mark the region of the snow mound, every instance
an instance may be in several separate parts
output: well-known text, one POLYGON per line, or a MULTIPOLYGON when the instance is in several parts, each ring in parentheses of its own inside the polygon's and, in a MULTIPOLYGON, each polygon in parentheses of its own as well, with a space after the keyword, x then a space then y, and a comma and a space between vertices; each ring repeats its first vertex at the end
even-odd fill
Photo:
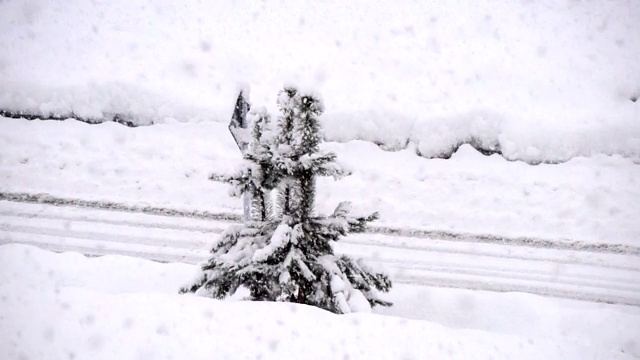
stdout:
MULTIPOLYGON (((163 289, 161 278, 175 284, 174 276, 187 274, 186 265, 156 264, 143 260, 112 256, 96 259, 88 259, 73 253, 55 254, 24 245, 0 245, 0 296, 0 356, 4 359, 36 358, 59 359, 67 358, 88 359, 147 359, 159 357, 173 359, 243 359, 247 358, 278 359, 432 359, 436 358, 459 359, 633 359, 619 349, 604 349, 591 347, 587 338, 576 341, 557 341, 542 337, 525 337, 471 329, 457 329, 428 321, 408 320, 395 317, 366 314, 336 315, 317 309, 301 305, 274 303, 219 301, 194 296, 155 292, 148 281, 163 289), (93 276, 82 276, 81 270, 92 270, 93 276), (129 275, 141 276, 127 281, 129 275), (107 272, 114 277, 100 277, 107 272)), ((461 306, 460 311, 470 311, 461 306)))

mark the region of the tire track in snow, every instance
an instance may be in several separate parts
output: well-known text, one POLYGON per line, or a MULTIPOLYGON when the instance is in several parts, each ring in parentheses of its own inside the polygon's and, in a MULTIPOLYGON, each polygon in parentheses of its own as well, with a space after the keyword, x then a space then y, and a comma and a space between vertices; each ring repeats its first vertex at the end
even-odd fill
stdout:
MULTIPOLYGON (((506 237, 494 235, 462 233, 434 230, 428 230, 374 226, 369 226, 366 233, 403 237, 446 240, 451 241, 481 243, 511 245, 553 249, 583 251, 606 253, 640 255, 640 247, 620 244, 597 243, 566 239, 555 240, 530 237, 506 237)), ((217 213, 205 211, 190 211, 152 206, 129 205, 117 202, 75 199, 55 197, 47 194, 0 192, 0 200, 15 202, 44 204, 58 206, 68 206, 125 212, 188 218, 233 222, 241 222, 241 215, 229 213, 217 213)))
MULTIPOLYGON (((482 255, 496 258, 515 259, 530 261, 549 262, 568 265, 587 265, 640 272, 640 260, 637 265, 623 266, 616 263, 611 263, 583 258, 566 259, 558 256, 546 256, 536 253, 523 255, 511 253, 486 252, 481 249, 468 249, 460 248, 452 249, 445 246, 436 246, 430 242, 423 242, 419 244, 408 244, 404 241, 398 241, 398 237, 394 237, 388 242, 389 236, 383 235, 374 235, 384 237, 388 241, 382 241, 377 238, 372 240, 371 235, 354 234, 344 239, 340 240, 338 244, 349 244, 363 247, 386 248, 431 252, 437 252, 443 254, 473 255, 477 256, 482 255)), ((142 227, 152 229, 175 230, 211 234, 209 244, 213 244, 217 235, 221 234, 229 223, 212 223, 207 226, 169 224, 158 222, 145 222, 95 218, 63 214, 54 215, 34 213, 0 211, 0 229, 3 225, 7 230, 7 219, 16 219, 10 222, 19 222, 19 218, 55 220, 60 221, 105 224, 136 228, 142 227)), ((157 239, 129 236, 128 237, 109 235, 108 239, 112 241, 133 242, 127 238, 133 238, 141 244, 155 244, 161 246, 172 246, 165 242, 158 244, 157 239)), ((90 231, 80 232, 75 230, 73 234, 66 232, 70 237, 79 237, 98 239, 105 239, 104 235, 90 231)), ((44 230, 37 228, 30 228, 20 225, 24 232, 31 232, 37 234, 45 234, 44 230)), ((64 234, 65 232, 54 228, 50 234, 64 234)), ((187 246, 180 240, 174 240, 176 246, 187 246)), ((435 240, 446 245, 447 241, 435 240)))
POLYGON ((432 262, 408 263, 401 260, 381 260, 377 258, 365 258, 365 260, 372 262, 378 261, 386 265, 390 265, 401 274, 404 271, 427 271, 468 275, 475 275, 488 276, 498 279, 507 279, 529 280, 539 282, 570 285, 584 287, 592 287, 596 288, 603 287, 610 289, 635 292, 640 293, 640 284, 633 284, 628 282, 626 278, 595 277, 584 275, 571 275, 563 274, 562 277, 557 277, 553 274, 533 272, 527 270, 491 268, 484 268, 460 266, 453 267, 445 262, 441 262, 436 264, 432 262))
MULTIPOLYGON (((503 283, 487 280, 482 281, 456 278, 452 278, 446 273, 434 271, 421 276, 411 275, 395 276, 394 282, 407 285, 440 287, 449 288, 458 288, 474 290, 501 292, 522 292, 544 296, 577 300, 634 306, 640 306, 640 302, 634 297, 626 297, 607 294, 596 294, 585 292, 566 290, 559 288, 552 288, 544 283, 534 285, 530 284, 519 284, 503 283)), ((92 257, 108 255, 118 255, 135 257, 160 262, 178 262, 196 264, 205 259, 206 255, 180 255, 156 251, 148 252, 125 249, 115 250, 96 247, 75 245, 62 245, 49 242, 42 242, 25 240, 21 241, 13 241, 0 236, 0 244, 18 243, 32 245, 54 252, 64 252, 73 251, 92 257)))
POLYGON ((640 306, 640 302, 635 298, 628 298, 614 295, 581 293, 573 290, 568 290, 556 288, 552 289, 547 286, 520 284, 507 284, 491 282, 485 282, 480 287, 476 281, 463 279, 452 279, 445 277, 441 277, 436 274, 428 277, 406 277, 402 283, 409 285, 428 286, 451 288, 458 288, 498 292, 521 292, 551 297, 611 304, 616 304, 634 306, 640 306))
POLYGON ((170 224, 159 222, 143 222, 127 220, 113 219, 102 219, 85 216, 62 214, 53 215, 37 213, 18 212, 4 211, 0 211, 0 216, 17 217, 32 219, 37 219, 60 220, 72 222, 91 222, 112 225, 152 228, 159 229, 174 229, 195 232, 218 234, 222 233, 226 227, 231 223, 227 222, 219 224, 212 223, 212 226, 184 225, 170 224))
POLYGON ((67 238, 80 239, 87 239, 126 244, 135 244, 165 247, 189 249, 205 245, 208 243, 185 241, 178 239, 162 239, 132 235, 106 234, 98 232, 58 229, 44 228, 28 226, 15 226, 0 224, 0 231, 7 233, 16 233, 40 235, 47 235, 67 238))
MULTIPOLYGON (((423 243, 419 239, 380 235, 356 235, 335 244, 337 251, 362 257, 369 262, 387 267, 397 283, 432 286, 455 287, 495 291, 523 291, 548 296, 640 306, 640 287, 636 255, 618 254, 551 249, 534 249, 510 245, 477 243, 471 245, 453 241, 434 240, 423 243), (374 236, 376 241, 366 240, 374 236)), ((197 263, 207 258, 209 248, 215 237, 228 222, 209 221, 101 210, 80 210, 69 207, 22 205, 15 204, 14 211, 1 211, 0 216, 0 243, 19 243, 30 244, 54 251, 76 251, 91 256, 114 254, 140 257, 155 261, 197 263), (91 216, 77 215, 81 212, 91 216)))
MULTIPOLYGON (((448 276, 451 274, 468 276, 467 273, 456 271, 425 271, 417 270, 426 274, 419 276, 412 274, 408 275, 396 274, 394 278, 394 282, 408 285, 427 286, 501 292, 522 292, 551 297, 634 306, 640 306, 640 301, 635 297, 628 297, 606 294, 562 289, 558 287, 551 287, 545 282, 540 281, 533 283, 514 283, 497 282, 493 279, 480 276, 474 276, 482 280, 475 279, 471 280, 448 276)), ((135 257, 160 262, 178 262, 196 264, 206 259, 206 254, 176 254, 159 251, 155 249, 151 251, 146 251, 127 249, 113 249, 96 246, 60 244, 44 241, 33 241, 27 238, 17 241, 0 236, 0 245, 4 244, 17 243, 32 245, 54 252, 66 252, 71 251, 81 253, 90 257, 109 255, 118 255, 135 257)))

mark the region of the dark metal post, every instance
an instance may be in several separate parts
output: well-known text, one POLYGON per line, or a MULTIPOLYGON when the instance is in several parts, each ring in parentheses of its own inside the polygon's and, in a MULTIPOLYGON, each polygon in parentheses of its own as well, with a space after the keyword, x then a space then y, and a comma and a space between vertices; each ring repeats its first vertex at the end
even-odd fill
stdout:
MULTIPOLYGON (((241 91, 238 96, 231 121, 229 125, 229 129, 235 141, 243 155, 247 151, 249 144, 249 135, 246 129, 248 126, 246 116, 250 109, 250 105, 243 95, 243 91, 241 91)), ((246 191, 243 195, 243 220, 246 222, 251 220, 251 202, 252 194, 246 191)))

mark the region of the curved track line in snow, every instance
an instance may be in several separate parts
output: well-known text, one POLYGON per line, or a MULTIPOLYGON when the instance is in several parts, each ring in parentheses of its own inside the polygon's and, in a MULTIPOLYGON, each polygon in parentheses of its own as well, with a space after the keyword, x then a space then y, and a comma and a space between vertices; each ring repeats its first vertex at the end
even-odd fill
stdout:
MULTIPOLYGON (((185 231, 183 226, 165 225, 159 228, 149 227, 147 223, 143 228, 162 230, 162 234, 145 232, 143 237, 131 234, 141 230, 133 222, 113 221, 107 223, 117 225, 117 227, 104 228, 105 219, 92 220, 82 216, 80 222, 68 223, 79 217, 63 216, 59 217, 37 214, 25 217, 0 214, 0 230, 7 233, 20 233, 56 236, 77 239, 90 239, 94 241, 103 241, 177 248, 200 249, 210 246, 214 239, 206 233, 195 234, 191 231, 185 231), (45 222, 37 223, 38 218, 44 218, 45 222), (172 234, 171 230, 178 230, 179 234, 172 234), (102 234, 100 229, 110 231, 102 234), (58 222, 53 227, 52 220, 58 222), (22 223, 27 219, 27 224, 22 223)), ((383 242, 368 243, 364 240, 355 241, 347 237, 336 245, 344 252, 351 252, 355 249, 366 255, 369 247, 373 250, 390 249, 410 250, 414 255, 419 256, 421 252, 426 254, 453 255, 467 255, 485 258, 499 258, 511 261, 522 260, 532 264, 560 266, 564 265, 616 269, 632 272, 640 272, 638 268, 630 264, 614 266, 603 261, 594 261, 574 256, 568 257, 562 252, 563 257, 553 256, 538 256, 534 254, 520 255, 511 251, 509 255, 483 249, 458 249, 457 246, 447 248, 446 243, 436 247, 423 246, 415 247, 392 243, 398 242, 398 238, 390 239, 389 243, 383 242)), ((427 269, 451 267, 451 263, 443 263, 440 259, 425 261, 394 258, 379 255, 368 258, 374 262, 393 264, 394 268, 407 269, 427 269)), ((488 272, 493 271, 530 274, 530 269, 517 269, 500 266, 496 267, 484 265, 482 271, 488 272)), ((608 255, 608 258, 616 260, 617 255, 608 255)), ((598 281, 589 274, 590 281, 598 281)), ((554 274, 544 276, 551 279, 554 274)), ((577 275, 576 279, 585 277, 577 275)), ((570 277, 566 273, 563 277, 570 277)), ((456 265, 459 269, 462 265, 456 265)))
POLYGON ((626 278, 596 277, 587 274, 581 275, 569 275, 565 274, 559 277, 554 274, 538 272, 529 270, 505 269, 486 267, 479 267, 455 265, 444 262, 436 263, 428 262, 414 263, 408 263, 399 259, 391 260, 383 260, 376 258, 362 258, 370 262, 379 262, 385 265, 392 266, 400 275, 404 271, 411 270, 412 272, 419 271, 423 271, 480 276, 485 276, 497 279, 518 280, 525 280, 548 283, 561 284, 591 288, 604 288, 609 289, 635 292, 640 293, 640 284, 630 284, 626 278))
POLYGON ((37 236, 34 238, 30 236, 22 238, 20 237, 8 236, 10 237, 0 237, 0 245, 15 243, 30 245, 38 247, 47 250, 60 253, 69 252, 77 252, 87 256, 96 257, 94 256, 114 255, 135 257, 160 262, 177 262, 191 264, 196 264, 205 259, 205 255, 183 254, 178 254, 168 251, 159 251, 158 248, 145 250, 126 248, 122 248, 114 249, 109 247, 91 246, 84 244, 63 242, 65 243, 51 241, 54 240, 62 240, 65 238, 51 237, 43 237, 37 236))
POLYGON ((47 194, 15 193, 0 192, 0 200, 16 202, 44 204, 58 206, 70 206, 106 210, 112 210, 124 212, 142 213, 146 214, 167 216, 184 217, 212 220, 235 222, 239 222, 243 219, 240 215, 228 213, 214 213, 206 211, 187 211, 168 208, 149 206, 128 205, 120 203, 107 201, 94 201, 54 197, 47 194))
POLYGON ((89 222, 113 225, 140 227, 160 229, 174 229, 195 232, 218 234, 222 233, 229 222, 225 222, 219 226, 211 226, 183 225, 169 224, 157 222, 153 223, 113 219, 104 219, 94 218, 87 216, 81 216, 62 214, 58 215, 40 214, 21 212, 16 212, 0 211, 0 217, 5 216, 13 217, 45 219, 52 220, 61 220, 73 222, 89 222))
MULTIPOLYGON (((88 239, 115 242, 179 248, 200 248, 211 245, 216 240, 205 233, 194 234, 194 229, 199 232, 203 228, 193 227, 186 231, 184 226, 174 226, 166 224, 157 228, 144 224, 143 228, 162 230, 161 236, 147 232, 142 236, 131 235, 138 227, 134 222, 116 221, 104 221, 107 219, 97 219, 93 221, 85 217, 76 217, 62 216, 57 218, 50 215, 33 214, 32 216, 17 216, 0 214, 0 230, 9 233, 22 233, 57 236, 78 239, 88 239), (99 232, 103 223, 117 225, 118 233, 114 232, 112 227, 109 234, 99 232), (172 230, 178 230, 179 234, 163 233, 172 230), (40 218, 46 219, 44 223, 38 224, 36 220, 40 218), (51 220, 58 221, 58 226, 51 226, 51 220), (74 220, 80 221, 80 227, 76 221, 73 225, 67 223, 74 220), (24 220, 28 220, 28 224, 23 224, 24 220), (186 239, 181 238, 186 235, 186 239)), ((392 244, 399 241, 397 237, 388 242, 376 242, 368 243, 364 240, 355 241, 349 237, 340 241, 338 245, 342 251, 347 251, 351 248, 362 250, 367 248, 380 249, 393 249, 410 250, 418 256, 420 252, 429 253, 436 253, 442 255, 467 255, 488 258, 498 258, 512 260, 522 260, 532 263, 579 266, 587 266, 599 268, 608 268, 636 272, 640 272, 640 269, 631 264, 627 266, 610 264, 603 261, 592 261, 588 259, 572 256, 571 258, 555 256, 539 256, 535 254, 521 255, 510 251, 509 255, 483 249, 461 249, 457 247, 447 247, 445 241, 443 245, 435 247, 426 246, 415 247, 399 244, 392 244)), ((443 262, 439 260, 421 261, 374 256, 369 258, 375 262, 392 263, 398 268, 422 268, 425 266, 436 267, 443 262)), ((523 270, 505 269, 511 272, 530 273, 530 270, 523 270)), ((505 271, 504 268, 497 267, 496 271, 505 271)), ((609 255, 610 259, 618 255, 609 255)), ((212 232, 217 234, 222 230, 212 232)))
MULTIPOLYGON (((336 252, 361 257, 373 265, 383 266, 400 283, 428 286, 458 287, 494 291, 525 291, 539 295, 640 306, 640 286, 636 255, 522 247, 511 245, 476 242, 470 243, 434 239, 427 241, 420 239, 380 234, 367 236, 358 234, 336 243, 336 252)), ((12 204, 5 203, 5 208, 0 215, 0 243, 20 243, 33 245, 53 251, 75 251, 91 256, 113 254, 140 257, 155 261, 197 263, 206 259, 215 235, 225 225, 214 221, 103 210, 79 209, 46 205, 12 204)))
MULTIPOLYGON (((0 224, 0 231, 10 233, 19 233, 41 235, 46 235, 77 239, 90 239, 94 240, 128 244, 136 244, 176 248, 194 248, 194 243, 177 239, 166 238, 161 240, 161 245, 158 238, 143 237, 132 235, 108 234, 97 232, 57 229, 33 227, 31 226, 15 226, 0 224)), ((207 242, 200 242, 199 245, 207 245, 207 242)))
POLYGON ((406 277, 402 283, 410 285, 429 286, 451 288, 461 288, 475 290, 481 290, 499 292, 522 292, 552 297, 595 302, 613 304, 617 304, 635 306, 640 306, 640 302, 636 299, 631 299, 613 295, 605 295, 577 293, 571 290, 553 289, 543 286, 519 285, 504 284, 488 282, 479 287, 477 282, 471 280, 459 279, 453 280, 449 278, 438 277, 437 275, 429 275, 429 277, 406 277))
MULTIPOLYGON (((495 278, 476 274, 474 280, 460 279, 460 275, 468 276, 468 274, 452 271, 445 272, 435 271, 413 270, 424 274, 419 276, 414 274, 405 274, 399 273, 394 276, 394 282, 410 285, 442 287, 501 292, 525 292, 550 297, 635 306, 640 306, 640 300, 636 297, 628 297, 616 295, 562 289, 557 286, 551 286, 546 282, 537 280, 535 286, 530 283, 525 284, 515 284, 495 281, 495 278)), ((87 256, 119 255, 135 257, 160 262, 180 262, 192 264, 196 264, 205 259, 206 254, 178 254, 156 250, 148 251, 129 249, 118 249, 72 244, 57 244, 53 242, 26 239, 8 239, 0 236, 0 244, 19 243, 33 245, 53 252, 66 252, 71 251, 81 253, 87 256)))
MULTIPOLYGON (((373 226, 369 226, 366 233, 380 234, 393 236, 436 239, 464 242, 486 243, 523 246, 538 248, 549 248, 567 250, 640 255, 640 247, 620 244, 594 243, 575 240, 555 240, 525 237, 504 237, 495 235, 460 233, 432 230, 427 230, 373 226)), ((227 213, 216 213, 205 211, 188 211, 161 207, 130 205, 107 201, 93 201, 56 197, 44 194, 0 192, 0 200, 27 203, 35 203, 59 206, 69 206, 126 212, 141 213, 147 214, 235 222, 241 222, 241 215, 227 213)))
POLYGON ((536 248, 551 248, 555 249, 611 253, 640 255, 640 247, 621 244, 593 243, 584 241, 563 239, 556 240, 544 239, 529 237, 505 237, 494 235, 462 233, 457 233, 444 231, 432 230, 406 229, 383 227, 369 226, 368 233, 379 233, 392 236, 396 236, 422 238, 433 238, 451 241, 472 242, 477 242, 508 245, 526 246, 536 248))
MULTIPOLYGON (((444 254, 475 255, 488 256, 494 258, 512 259, 521 260, 543 262, 551 262, 557 264, 576 265, 576 264, 596 266, 604 268, 619 269, 640 272, 640 261, 636 264, 629 266, 623 266, 616 263, 607 263, 600 261, 583 258, 571 258, 571 259, 555 256, 546 256, 534 253, 529 253, 525 255, 510 253, 501 254, 480 249, 467 249, 461 248, 449 249, 427 243, 421 244, 419 246, 405 243, 394 244, 389 242, 375 241, 354 240, 355 235, 350 237, 339 242, 341 244, 352 244, 361 246, 393 248, 398 249, 429 252, 436 252, 444 254)), ((447 240, 432 240, 437 241, 447 242, 447 240)), ((548 250, 558 250, 556 249, 545 249, 548 250)), ((513 246, 511 245, 502 245, 505 246, 513 246)), ((634 255, 632 254, 623 254, 626 255, 634 255)))
MULTIPOLYGON (((476 255, 483 255, 495 258, 514 259, 543 262, 552 262, 558 264, 574 265, 578 264, 640 272, 640 262, 635 266, 623 266, 615 262, 608 262, 593 260, 586 258, 570 258, 540 254, 539 251, 524 255, 511 252, 503 253, 481 249, 468 249, 457 247, 451 248, 445 240, 422 241, 418 244, 409 244, 405 241, 399 241, 397 237, 391 237, 384 235, 372 235, 385 237, 384 240, 361 234, 355 234, 339 241, 340 244, 345 244, 368 247, 379 247, 428 252, 435 252, 443 254, 476 255), (434 241, 445 245, 433 244, 434 241)), ((123 227, 186 231, 194 233, 211 234, 210 243, 215 240, 214 236, 224 232, 224 223, 217 224, 213 223, 208 226, 177 224, 171 224, 156 222, 148 222, 132 221, 60 214, 54 215, 37 213, 15 212, 0 211, 0 226, 7 226, 6 222, 20 223, 20 219, 40 219, 69 222, 77 222, 123 226, 123 227)), ((101 235, 97 234, 95 238, 100 239, 101 235)), ((24 223, 18 226, 24 227, 24 223)))

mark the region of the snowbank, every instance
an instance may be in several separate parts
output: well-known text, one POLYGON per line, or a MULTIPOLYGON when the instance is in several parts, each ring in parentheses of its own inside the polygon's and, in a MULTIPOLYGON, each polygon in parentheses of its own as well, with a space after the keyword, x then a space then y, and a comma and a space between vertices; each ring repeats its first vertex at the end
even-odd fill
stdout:
MULTIPOLYGON (((577 157, 563 164, 530 166, 521 162, 510 162, 497 155, 483 156, 469 146, 463 146, 448 160, 419 158, 413 148, 388 153, 368 142, 352 141, 347 143, 324 143, 325 148, 336 152, 340 161, 353 171, 353 175, 338 181, 324 178, 318 180, 317 211, 329 215, 341 201, 352 201, 356 213, 379 211, 382 219, 375 224, 398 227, 511 236, 525 236, 637 245, 640 238, 640 225, 637 220, 637 206, 640 202, 640 165, 632 160, 616 156, 577 157)), ((129 128, 113 123, 90 125, 74 121, 52 122, 32 122, 1 118, 0 145, 0 191, 46 193, 60 197, 113 201, 134 205, 162 206, 185 210, 242 213, 241 200, 228 196, 228 185, 207 180, 209 173, 231 173, 240 161, 240 153, 224 123, 188 123, 166 124, 149 127, 129 128)))
POLYGON ((160 264, 138 259, 116 256, 88 259, 74 253, 55 254, 24 245, 0 245, 0 300, 0 356, 4 359, 115 359, 161 358, 178 359, 231 359, 248 358, 279 359, 328 359, 332 358, 371 359, 434 359, 631 359, 639 354, 637 342, 640 313, 637 308, 572 302, 558 302, 524 294, 502 295, 471 292, 456 294, 444 289, 419 290, 415 289, 396 290, 395 296, 403 300, 388 311, 396 311, 410 318, 426 318, 420 321, 369 314, 337 315, 301 305, 220 301, 186 295, 176 295, 175 290, 194 270, 193 266, 177 264, 160 264), (418 294, 430 296, 424 305, 433 306, 431 314, 405 300, 418 294), (559 332, 554 327, 558 321, 555 317, 572 322, 571 333, 559 332))
POLYGON ((630 112, 627 120, 618 121, 611 118, 595 121, 586 118, 580 123, 568 121, 517 120, 491 111, 476 111, 448 116, 413 119, 389 114, 345 115, 334 117, 330 115, 323 116, 326 138, 331 141, 344 142, 355 139, 373 142, 386 150, 415 149, 415 153, 426 158, 450 158, 462 145, 469 144, 484 153, 491 154, 496 153, 502 155, 506 160, 522 161, 532 164, 565 162, 575 157, 588 157, 600 154, 616 154, 637 159, 640 157, 640 104, 629 105, 630 112))
POLYGON ((631 34, 640 33, 640 3, 627 1, 558 2, 553 0, 501 3, 467 0, 444 4, 437 1, 401 2, 391 8, 383 1, 330 1, 309 3, 287 0, 278 3, 221 1, 178 4, 172 1, 28 1, 0 2, 0 78, 0 109, 48 114, 71 114, 91 118, 120 116, 140 122, 205 121, 228 122, 239 86, 251 85, 253 104, 275 109, 275 95, 286 81, 316 88, 324 97, 327 109, 324 119, 329 141, 364 140, 382 144, 385 148, 399 149, 411 141, 425 157, 446 157, 462 143, 470 142, 490 150, 499 149, 507 159, 537 162, 562 162, 576 156, 604 154, 640 157, 640 102, 631 100, 640 96, 640 38, 631 34))

